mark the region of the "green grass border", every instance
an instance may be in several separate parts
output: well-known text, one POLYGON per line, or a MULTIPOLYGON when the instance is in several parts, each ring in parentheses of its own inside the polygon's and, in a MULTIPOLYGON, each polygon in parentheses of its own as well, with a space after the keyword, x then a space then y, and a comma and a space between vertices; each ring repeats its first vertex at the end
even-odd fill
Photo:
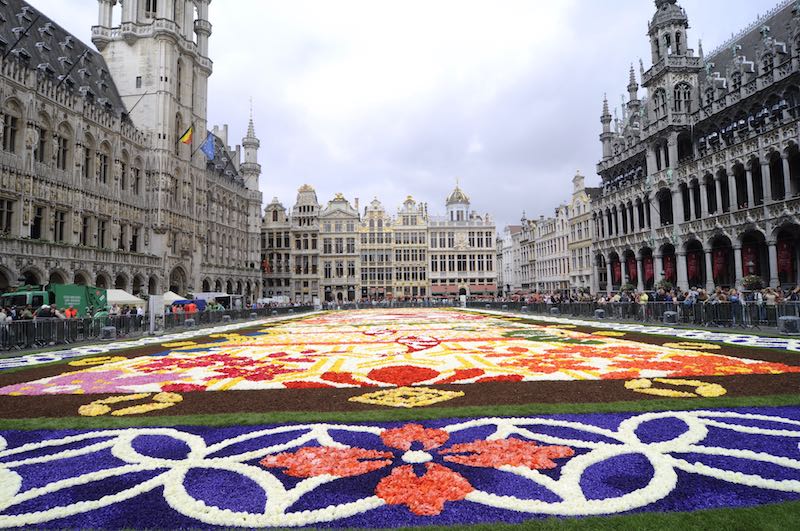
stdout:
MULTIPOLYGON (((540 531, 607 531, 624 529, 628 530, 647 531, 677 530, 684 531, 785 531, 791 529, 800 529, 800 502, 787 502, 744 508, 730 508, 703 510, 691 512, 672 512, 666 513, 650 512, 604 517, 570 518, 550 518, 543 520, 531 520, 518 524, 495 523, 458 526, 457 528, 472 531, 484 531, 529 529, 540 531)), ((443 530, 451 530, 456 527, 436 526, 425 526, 421 527, 405 527, 399 529, 432 531, 443 530)))
POLYGON ((575 414, 710 409, 741 407, 768 407, 800 405, 800 394, 754 397, 729 397, 694 399, 665 399, 592 403, 538 403, 519 405, 505 405, 412 409, 385 409, 362 411, 321 412, 317 411, 283 411, 256 413, 207 414, 145 417, 81 417, 0 419, 0 430, 76 429, 118 428, 148 426, 194 426, 198 425, 217 426, 325 422, 383 422, 417 420, 432 420, 441 418, 506 417, 553 414, 575 414))

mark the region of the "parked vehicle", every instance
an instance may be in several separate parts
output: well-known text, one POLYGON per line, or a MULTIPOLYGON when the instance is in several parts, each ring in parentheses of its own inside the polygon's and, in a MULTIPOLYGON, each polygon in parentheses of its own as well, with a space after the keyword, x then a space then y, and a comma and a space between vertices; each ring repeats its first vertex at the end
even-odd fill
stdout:
POLYGON ((35 310, 46 304, 62 310, 71 306, 77 310, 77 317, 86 317, 89 308, 98 311, 107 309, 107 293, 105 289, 92 286, 71 284, 56 284, 52 283, 44 286, 34 285, 25 285, 0 296, 0 304, 4 307, 21 307, 30 306, 35 310))

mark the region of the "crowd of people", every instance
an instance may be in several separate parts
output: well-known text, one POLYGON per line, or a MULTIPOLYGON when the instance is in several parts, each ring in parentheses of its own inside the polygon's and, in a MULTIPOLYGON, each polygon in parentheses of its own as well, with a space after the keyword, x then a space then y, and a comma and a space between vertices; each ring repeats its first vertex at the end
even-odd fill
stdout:
MULTIPOLYGON (((79 318, 78 310, 72 304, 61 309, 54 305, 46 304, 36 308, 30 305, 14 307, 10 307, 0 308, 0 323, 16 321, 51 319, 62 319, 67 320, 79 318)), ((144 316, 144 309, 141 307, 134 307, 126 305, 121 306, 113 305, 109 308, 102 308, 96 311, 91 307, 88 308, 86 317, 90 317, 96 319, 109 316, 144 316)))
POLYGON ((696 287, 685 290, 670 288, 660 288, 652 291, 624 290, 609 293, 592 294, 587 291, 515 294, 495 299, 497 301, 552 305, 585 303, 588 310, 607 309, 613 317, 646 320, 661 319, 666 311, 674 311, 682 321, 713 326, 744 326, 752 324, 767 323, 774 325, 779 314, 778 309, 780 304, 781 314, 800 315, 800 285, 792 289, 768 288, 742 291, 735 288, 716 287, 712 290, 696 287))

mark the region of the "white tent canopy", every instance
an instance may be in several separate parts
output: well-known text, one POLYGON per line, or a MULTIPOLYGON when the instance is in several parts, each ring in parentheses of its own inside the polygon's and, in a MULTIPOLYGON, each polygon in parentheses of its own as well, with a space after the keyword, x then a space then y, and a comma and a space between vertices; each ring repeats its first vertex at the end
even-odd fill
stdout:
POLYGON ((121 307, 126 305, 129 306, 140 307, 144 308, 147 302, 121 289, 107 289, 107 301, 109 306, 116 305, 121 307))
POLYGON ((171 291, 167 291, 162 295, 163 299, 163 305, 172 305, 175 301, 182 300, 186 300, 186 298, 179 295, 171 291))

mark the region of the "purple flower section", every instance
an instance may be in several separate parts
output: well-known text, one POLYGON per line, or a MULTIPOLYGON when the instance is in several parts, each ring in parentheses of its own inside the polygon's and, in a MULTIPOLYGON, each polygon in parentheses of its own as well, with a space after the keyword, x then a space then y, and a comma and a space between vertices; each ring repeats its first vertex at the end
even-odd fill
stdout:
POLYGON ((622 496, 639 489, 646 487, 653 473, 653 467, 647 458, 640 454, 627 454, 614 457, 588 467, 581 480, 581 486, 584 492, 589 493, 586 499, 603 499, 622 496))
MULTIPOLYGON (((678 485, 666 498, 630 512, 669 511, 692 511, 701 509, 745 507, 800 499, 800 494, 750 487, 678 470, 678 485)), ((312 527, 365 527, 374 528, 425 525, 461 525, 499 522, 518 523, 547 516, 494 508, 467 501, 445 503, 444 510, 436 516, 417 516, 404 505, 389 505, 345 519, 318 523, 312 527)), ((45 528, 201 528, 210 527, 178 513, 163 498, 162 486, 152 491, 108 507, 41 524, 45 528)), ((402 465, 401 452, 386 448, 378 435, 331 428, 330 435, 338 442, 357 448, 391 451, 395 456, 392 465, 361 475, 334 480, 304 495, 289 510, 293 512, 312 510, 373 496, 377 484, 391 472, 393 466, 402 465)), ((196 467, 187 473, 184 483, 189 494, 207 504, 234 511, 260 512, 266 501, 266 494, 252 480, 229 471, 196 467)), ((615 457, 588 467, 580 481, 587 498, 598 500, 620 496, 646 486, 652 476, 652 467, 645 456, 636 453, 615 457)), ((0 515, 22 514, 99 498, 127 489, 159 474, 162 469, 129 474, 55 492, 5 509, 0 515)), ((505 496, 556 502, 560 499, 548 490, 509 472, 446 462, 432 449, 433 461, 465 477, 474 488, 505 496)), ((23 490, 124 464, 108 448, 80 456, 75 456, 48 463, 35 463, 13 468, 23 477, 23 490)), ((702 445, 752 450, 766 454, 798 459, 798 438, 739 433, 712 426, 702 445)), ((690 463, 701 462, 712 467, 775 479, 798 479, 795 470, 745 459, 697 454, 674 454, 690 463)), ((141 435, 132 442, 134 450, 149 457, 179 460, 188 455, 188 445, 164 435, 141 435)), ((254 451, 291 441, 308 430, 298 424, 297 429, 273 435, 261 435, 217 451, 212 458, 254 451)), ((636 434, 645 442, 667 441, 688 430, 686 423, 677 419, 643 422, 636 434)), ((186 426, 177 430, 201 436, 208 445, 275 426, 242 426, 222 427, 186 426)), ((27 444, 88 432, 78 430, 0 432, 11 449, 27 444)), ((620 422, 638 413, 551 415, 539 418, 572 421, 615 430, 620 422)), ((1 463, 77 449, 106 440, 119 430, 107 430, 102 436, 57 447, 0 458, 1 463)), ((570 428, 533 425, 525 427, 532 432, 587 441, 614 443, 606 437, 570 428)), ((494 426, 479 426, 454 432, 442 448, 488 438, 494 431, 494 426)), ((800 407, 723 409, 719 410, 766 415, 800 421, 800 407)), ((718 421, 772 429, 797 430, 796 425, 715 417, 718 421)), ((430 429, 468 421, 466 418, 418 422, 430 429)), ((273 467, 270 471, 289 488, 301 480, 273 467)), ((557 459, 558 467, 540 472, 556 480, 568 458, 557 459)), ((398 428, 407 422, 377 423, 384 428, 398 428)), ((260 468, 259 457, 245 463, 260 468)), ((590 450, 575 447, 576 457, 590 450)), ((314 441, 305 446, 319 445, 314 441)))

